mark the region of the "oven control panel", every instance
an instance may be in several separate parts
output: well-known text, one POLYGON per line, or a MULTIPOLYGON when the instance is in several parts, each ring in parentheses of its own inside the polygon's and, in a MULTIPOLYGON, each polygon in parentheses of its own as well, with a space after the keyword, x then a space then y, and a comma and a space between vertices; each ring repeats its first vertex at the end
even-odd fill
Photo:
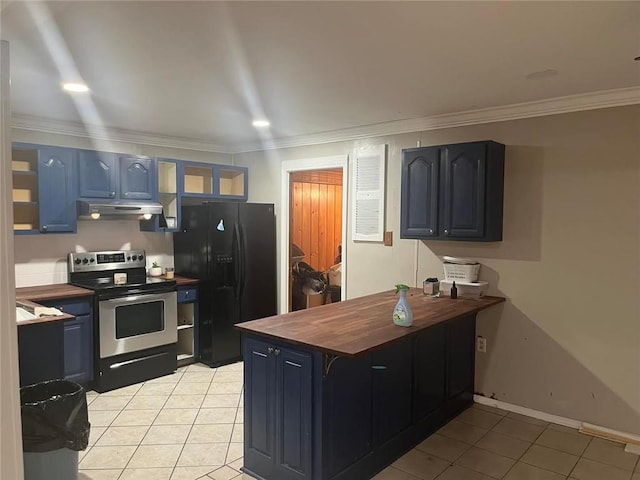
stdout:
POLYGON ((145 250, 130 250, 126 251, 112 251, 92 252, 70 253, 68 256, 69 273, 80 272, 97 271, 114 270, 126 268, 136 268, 145 267, 146 263, 145 250))

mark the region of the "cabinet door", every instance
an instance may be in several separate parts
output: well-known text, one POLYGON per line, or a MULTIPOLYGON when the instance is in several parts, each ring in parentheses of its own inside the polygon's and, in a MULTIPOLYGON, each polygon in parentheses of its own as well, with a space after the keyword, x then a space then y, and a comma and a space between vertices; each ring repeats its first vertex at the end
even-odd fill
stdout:
POLYGON ((331 365, 323 383, 323 444, 322 448, 323 478, 331 478, 372 451, 371 389, 372 385, 371 362, 369 356, 350 358, 338 358, 331 365))
POLYGON ((74 164, 75 152, 71 149, 51 147, 39 148, 38 155, 38 177, 40 224, 40 231, 44 233, 63 232, 75 232, 77 223, 76 192, 74 178, 74 164))
POLYGON ((85 384, 93 380, 93 320, 91 315, 77 316, 75 320, 65 322, 64 327, 64 378, 78 383, 85 384))
POLYGON ((276 378, 275 357, 270 350, 274 348, 267 343, 245 337, 244 348, 245 409, 244 465, 253 472, 259 472, 264 478, 278 478, 275 474, 275 452, 276 378))
POLYGON ((312 360, 309 354, 286 348, 275 348, 277 367, 277 391, 282 395, 278 398, 276 418, 276 464, 277 474, 274 478, 285 480, 295 480, 310 479, 312 474, 311 468, 312 444, 312 360))
POLYGON ((155 182, 155 172, 152 159, 147 157, 133 156, 118 156, 119 167, 120 189, 120 198, 124 200, 152 200, 155 182))
POLYGON ((374 447, 380 446, 410 426, 411 422, 412 390, 412 355, 411 340, 397 343, 372 354, 371 361, 372 375, 373 429, 373 441, 374 447))
POLYGON ((445 388, 446 330, 445 325, 436 325, 419 334, 414 340, 414 400, 413 415, 414 421, 419 421, 438 409, 445 402, 445 388))
POLYGON ((401 188, 402 193, 401 204, 401 238, 425 238, 438 236, 438 204, 439 194, 438 190, 439 178, 440 147, 407 150, 403 152, 403 158, 401 188))
POLYGON ((454 397, 464 392, 472 396, 474 387, 475 361, 475 316, 468 316, 451 321, 448 325, 447 354, 447 368, 448 398, 454 397))
POLYGON ((116 155, 112 153, 84 150, 79 150, 78 155, 79 183, 79 191, 80 197, 89 198, 115 199, 116 195, 116 184, 117 180, 116 167, 116 155))
POLYGON ((19 363, 20 386, 25 386, 49 380, 60 379, 64 377, 63 338, 63 326, 62 322, 53 321, 44 323, 18 326, 18 341, 19 363))
POLYGON ((448 146, 443 149, 441 207, 443 223, 442 227, 444 237, 461 238, 480 238, 484 236, 485 218, 486 143, 470 143, 448 146))

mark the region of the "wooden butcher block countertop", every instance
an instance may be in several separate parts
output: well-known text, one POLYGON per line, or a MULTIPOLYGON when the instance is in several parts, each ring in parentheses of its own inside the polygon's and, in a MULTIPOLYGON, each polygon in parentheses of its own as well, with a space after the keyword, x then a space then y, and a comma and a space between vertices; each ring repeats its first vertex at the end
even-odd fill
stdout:
POLYGON ((393 324, 392 313, 399 296, 393 291, 387 291, 359 298, 237 324, 236 327, 246 333, 257 334, 343 356, 356 356, 373 350, 404 337, 411 335, 439 323, 472 314, 505 301, 502 297, 487 296, 475 299, 461 298, 453 300, 447 297, 439 298, 425 297, 421 289, 411 288, 407 295, 414 317, 413 325, 409 327, 401 327, 393 324))
POLYGON ((29 300, 35 302, 46 300, 53 300, 74 297, 91 296, 95 294, 92 290, 67 284, 54 284, 52 285, 48 285, 25 287, 16 288, 16 300, 29 300))

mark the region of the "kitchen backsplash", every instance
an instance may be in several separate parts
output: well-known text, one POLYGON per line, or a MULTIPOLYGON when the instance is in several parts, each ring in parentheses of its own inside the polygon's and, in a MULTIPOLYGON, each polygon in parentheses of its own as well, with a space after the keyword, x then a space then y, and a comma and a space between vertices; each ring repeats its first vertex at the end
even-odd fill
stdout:
POLYGON ((15 266, 16 286, 20 287, 64 283, 68 282, 67 253, 74 252, 112 250, 145 249, 147 256, 147 266, 150 267, 152 262, 156 261, 163 267, 173 266, 173 243, 172 234, 141 232, 137 221, 125 220, 127 221, 78 221, 78 234, 48 234, 15 236, 15 266))

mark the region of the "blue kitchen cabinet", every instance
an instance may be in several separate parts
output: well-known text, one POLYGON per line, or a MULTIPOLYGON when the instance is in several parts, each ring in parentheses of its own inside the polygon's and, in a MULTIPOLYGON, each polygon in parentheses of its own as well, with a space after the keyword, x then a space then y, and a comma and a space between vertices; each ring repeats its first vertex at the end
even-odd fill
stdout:
POLYGON ((491 141, 478 142, 407 149, 403 150, 401 185, 402 194, 401 209, 401 238, 479 241, 502 241, 504 173, 504 145, 491 141))
POLYGON ((474 316, 466 316, 451 321, 447 326, 447 354, 446 358, 447 372, 446 395, 448 399, 457 397, 461 395, 468 396, 467 400, 471 401, 474 388, 475 364, 475 339, 476 321, 474 316))
POLYGON ((323 420, 321 432, 314 432, 318 441, 322 446, 322 478, 332 478, 371 453, 373 436, 371 390, 372 382, 372 365, 369 355, 346 359, 338 358, 326 362, 321 387, 323 420))
POLYGON ((415 373, 413 389, 413 422, 420 421, 437 410, 444 404, 446 396, 446 349, 447 325, 439 324, 419 333, 414 340, 414 360, 413 369, 415 373))
POLYGON ((214 180, 214 197, 222 199, 246 201, 248 197, 248 169, 244 167, 231 166, 227 165, 215 165, 213 170, 214 180))
POLYGON ((38 169, 39 231, 43 233, 62 233, 75 232, 77 228, 77 219, 75 177, 74 163, 75 159, 75 151, 71 149, 54 147, 38 147, 38 169))
POLYGON ((118 162, 120 186, 119 195, 122 200, 151 200, 154 198, 155 174, 155 168, 153 160, 148 157, 129 155, 118 155, 118 162))
POLYGON ((43 305, 51 306, 76 317, 75 319, 57 323, 62 323, 63 339, 62 343, 63 349, 63 374, 65 379, 86 385, 93 380, 94 372, 94 343, 92 298, 82 297, 77 299, 62 299, 43 303, 43 305))
POLYGON ((112 153, 84 150, 78 150, 79 197, 84 198, 109 199, 115 199, 117 190, 117 180, 116 155, 112 153))
POLYGON ((85 384, 89 382, 93 379, 93 317, 90 315, 82 315, 73 320, 64 322, 64 373, 65 379, 73 381, 77 383, 85 384))
POLYGON ((248 171, 246 167, 182 161, 179 165, 179 187, 180 195, 184 197, 203 198, 226 200, 246 201, 248 197, 248 171))
POLYGON ((245 424, 245 441, 244 464, 250 471, 259 472, 266 478, 277 478, 283 480, 304 480, 312 478, 312 358, 309 353, 269 342, 246 338, 244 343, 245 359, 245 415, 248 420, 245 424))
POLYGON ((402 193, 401 197, 402 227, 403 235, 422 238, 437 237, 439 231, 438 227, 439 183, 440 148, 416 149, 405 153, 402 174, 402 193))
POLYGON ((30 324, 18 324, 19 381, 21 387, 45 381, 64 378, 64 371, 63 322, 50 321, 42 323, 30 324))
POLYGON ((155 184, 155 165, 152 159, 148 157, 133 155, 120 155, 113 153, 85 150, 77 151, 79 178, 79 197, 83 199, 98 199, 107 201, 134 200, 154 200, 155 184))
POLYGON ((412 370, 413 354, 410 341, 401 341, 371 354, 372 384, 371 403, 372 401, 373 435, 372 444, 374 448, 382 446, 410 426, 412 419, 412 370))
POLYGON ((181 162, 179 160, 163 158, 154 158, 155 165, 156 179, 154 190, 154 197, 162 206, 163 210, 164 222, 159 215, 149 220, 140 220, 140 227, 142 231, 163 232, 177 232, 181 230, 181 206, 182 202, 179 184, 181 162))

